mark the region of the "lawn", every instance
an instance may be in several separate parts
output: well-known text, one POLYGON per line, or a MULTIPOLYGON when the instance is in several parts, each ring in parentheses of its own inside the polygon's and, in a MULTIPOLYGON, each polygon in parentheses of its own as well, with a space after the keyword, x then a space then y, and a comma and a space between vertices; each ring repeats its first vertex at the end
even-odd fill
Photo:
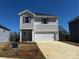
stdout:
POLYGON ((45 59, 45 58, 42 53, 38 47, 36 43, 20 43, 18 44, 18 48, 12 48, 10 43, 0 43, 0 57, 14 58, 28 59, 45 59))

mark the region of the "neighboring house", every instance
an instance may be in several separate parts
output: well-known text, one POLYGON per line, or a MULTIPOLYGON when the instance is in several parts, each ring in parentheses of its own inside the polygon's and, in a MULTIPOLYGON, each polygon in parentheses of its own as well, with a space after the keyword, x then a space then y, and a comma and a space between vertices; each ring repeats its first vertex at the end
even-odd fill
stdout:
POLYGON ((4 26, 2 25, 0 25, 0 42, 9 42, 10 38, 10 30, 4 26))
POLYGON ((59 24, 59 37, 60 41, 69 40, 69 32, 61 26, 59 24))
POLYGON ((79 16, 73 19, 69 22, 69 26, 70 36, 71 41, 78 42, 79 42, 79 16))
POLYGON ((23 12, 19 13, 20 17, 20 41, 40 41, 53 40, 59 40, 59 36, 58 23, 58 17, 57 16, 53 16, 45 14, 36 13, 30 12, 32 11, 24 10, 26 11, 21 11, 23 12))

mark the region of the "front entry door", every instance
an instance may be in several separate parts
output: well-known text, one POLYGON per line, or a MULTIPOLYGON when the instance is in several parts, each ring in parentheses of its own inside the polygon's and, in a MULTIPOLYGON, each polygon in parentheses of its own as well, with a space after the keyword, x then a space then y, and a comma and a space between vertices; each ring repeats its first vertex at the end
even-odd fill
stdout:
POLYGON ((23 30, 22 33, 22 41, 32 41, 32 30, 23 30))

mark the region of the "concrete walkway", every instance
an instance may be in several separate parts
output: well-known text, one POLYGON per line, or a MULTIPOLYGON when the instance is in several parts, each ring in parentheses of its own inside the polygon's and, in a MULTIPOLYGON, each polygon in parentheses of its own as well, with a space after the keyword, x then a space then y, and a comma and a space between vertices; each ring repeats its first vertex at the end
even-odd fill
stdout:
POLYGON ((79 47, 77 46, 75 46, 68 44, 56 41, 42 42, 37 42, 39 41, 36 42, 38 46, 44 55, 46 59, 79 59, 79 47))

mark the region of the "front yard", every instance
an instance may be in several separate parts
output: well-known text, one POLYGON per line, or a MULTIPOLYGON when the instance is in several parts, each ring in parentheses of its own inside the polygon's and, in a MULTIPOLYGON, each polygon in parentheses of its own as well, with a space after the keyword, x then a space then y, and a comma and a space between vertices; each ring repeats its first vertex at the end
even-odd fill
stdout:
POLYGON ((4 57, 8 59, 10 58, 14 58, 15 59, 15 58, 24 59, 79 59, 79 43, 75 43, 66 41, 62 42, 58 41, 46 41, 48 42, 43 42, 29 43, 21 43, 17 44, 20 46, 17 48, 11 48, 11 44, 9 43, 0 43, 0 57, 4 57))
POLYGON ((14 58, 28 59, 45 59, 42 53, 39 49, 36 43, 22 43, 24 44, 20 43, 18 48, 11 48, 11 45, 9 44, 3 43, 5 44, 1 43, 0 46, 0 57, 14 58))

